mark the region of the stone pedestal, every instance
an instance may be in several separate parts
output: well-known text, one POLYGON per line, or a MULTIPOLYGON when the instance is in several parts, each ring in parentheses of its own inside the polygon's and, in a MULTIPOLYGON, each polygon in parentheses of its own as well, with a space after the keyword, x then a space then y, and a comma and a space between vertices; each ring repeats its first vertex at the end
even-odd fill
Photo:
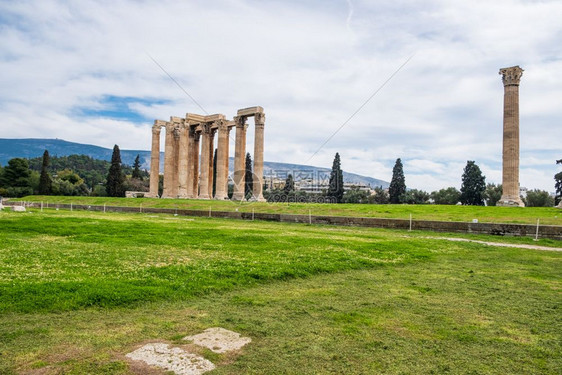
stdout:
POLYGON ((500 73, 504 86, 504 108, 503 131, 503 167, 502 182, 503 194, 497 204, 499 206, 504 206, 525 207, 521 199, 519 193, 519 85, 523 70, 518 66, 513 67, 500 69, 500 73))
POLYGON ((253 170, 254 174, 253 179, 253 199, 257 201, 265 201, 263 194, 263 172, 264 134, 265 114, 261 113, 256 113, 254 118, 255 122, 255 130, 254 153, 254 166, 253 170))
POLYGON ((152 140, 151 155, 150 178, 150 186, 149 193, 145 195, 146 197, 157 198, 159 197, 158 191, 159 185, 159 174, 160 152, 160 141, 161 127, 155 123, 152 129, 152 140))
POLYGON ((237 201, 245 200, 245 168, 246 146, 246 135, 247 125, 245 116, 236 116, 234 120, 236 124, 235 147, 234 174, 234 190, 232 200, 237 201))

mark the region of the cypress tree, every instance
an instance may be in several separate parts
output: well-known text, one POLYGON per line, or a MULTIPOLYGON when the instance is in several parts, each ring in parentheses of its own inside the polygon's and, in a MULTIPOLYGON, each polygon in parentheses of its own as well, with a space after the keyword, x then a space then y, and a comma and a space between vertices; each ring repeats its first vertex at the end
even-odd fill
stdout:
POLYGON ((121 162, 120 151, 118 145, 114 145, 113 152, 109 172, 107 176, 106 190, 108 197, 125 197, 125 187, 124 185, 125 179, 121 169, 121 162))
POLYGON ((134 178, 138 179, 142 181, 143 179, 140 169, 140 156, 138 153, 134 161, 132 175, 131 177, 134 178))
POLYGON ((329 185, 327 196, 333 198, 337 203, 341 203, 343 199, 344 191, 343 173, 341 169, 341 162, 339 153, 336 153, 334 159, 330 176, 329 185))
POLYGON ((45 150, 43 155, 41 172, 40 177, 38 190, 39 194, 44 195, 50 195, 52 191, 52 180, 48 173, 49 160, 50 160, 48 151, 45 150))
POLYGON ((486 189, 485 178, 482 174, 480 168, 476 165, 474 161, 467 161, 462 177, 461 194, 460 200, 463 205, 484 205, 484 193, 486 189))
POLYGON ((390 203, 395 204, 403 203, 402 201, 406 192, 405 177, 404 178, 403 166, 400 158, 398 158, 395 163, 393 169, 393 173, 391 182, 389 188, 389 195, 390 203))
POLYGON ((288 194, 294 191, 295 190, 294 185, 294 180, 292 174, 289 174, 285 182, 285 184, 283 190, 285 194, 288 194))
POLYGON ((247 198, 251 197, 253 190, 253 180, 252 165, 252 161, 250 153, 247 153, 245 161, 245 195, 247 198))

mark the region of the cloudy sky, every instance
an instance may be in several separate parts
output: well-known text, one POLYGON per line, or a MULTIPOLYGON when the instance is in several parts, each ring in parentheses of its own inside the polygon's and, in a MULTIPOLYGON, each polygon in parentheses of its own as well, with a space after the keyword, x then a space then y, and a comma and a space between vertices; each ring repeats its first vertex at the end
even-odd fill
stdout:
MULTIPOLYGON (((460 187, 460 177, 467 160, 475 160, 490 182, 501 183, 503 87, 498 69, 519 64, 525 71, 520 86, 521 140, 521 186, 554 191, 553 175, 562 169, 554 163, 562 154, 562 0, 499 0, 493 1, 415 0, 371 1, 349 0, 287 1, 230 0, 172 1, 84 0, 73 2, 51 0, 21 1, 0 0, 0 138, 56 138, 108 147, 118 144, 124 149, 149 149, 152 121, 192 113, 222 113, 231 118, 239 108, 260 105, 266 110, 266 135, 265 160, 330 167, 335 152, 340 152, 344 170, 390 181, 394 160, 402 158, 408 187, 430 191, 449 186, 460 187), (320 146, 410 57, 409 62, 316 154, 320 146), (164 73, 151 57, 198 102, 202 110, 164 73)), ((252 150, 253 129, 249 128, 248 149, 252 150)))

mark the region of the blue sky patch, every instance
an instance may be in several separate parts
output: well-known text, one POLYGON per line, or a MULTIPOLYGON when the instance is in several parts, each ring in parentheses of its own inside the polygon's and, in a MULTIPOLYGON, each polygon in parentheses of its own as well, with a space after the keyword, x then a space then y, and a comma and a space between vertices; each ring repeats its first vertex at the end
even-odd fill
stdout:
POLYGON ((79 116, 92 117, 102 117, 133 122, 136 123, 151 121, 153 120, 147 117, 132 108, 139 104, 142 106, 149 107, 155 105, 169 104, 170 100, 140 98, 134 97, 125 97, 109 95, 105 95, 99 101, 99 106, 96 108, 78 108, 77 111, 79 116))

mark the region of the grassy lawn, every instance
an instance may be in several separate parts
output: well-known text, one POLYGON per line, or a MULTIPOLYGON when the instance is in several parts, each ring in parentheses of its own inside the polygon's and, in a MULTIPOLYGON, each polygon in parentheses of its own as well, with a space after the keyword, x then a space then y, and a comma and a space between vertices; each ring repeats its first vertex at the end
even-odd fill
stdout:
MULTIPOLYGON (((250 336, 254 341, 235 356, 202 353, 219 366, 212 374, 402 374, 406 373, 497 374, 559 374, 562 367, 562 252, 502 248, 428 238, 428 233, 257 222, 151 215, 34 210, 30 213, 0 212, 0 374, 132 374, 134 370, 123 356, 141 343, 159 340, 180 344, 180 338, 217 325, 250 336)), ((510 238, 513 245, 530 243, 528 238, 510 238)), ((538 245, 562 247, 559 241, 540 241, 538 245)))
POLYGON ((239 202, 204 200, 162 199, 140 198, 133 199, 100 197, 31 196, 20 199, 31 202, 55 203, 120 206, 171 208, 199 210, 208 211, 210 207, 216 211, 224 211, 254 212, 314 215, 347 216, 408 219, 410 214, 416 220, 461 221, 471 221, 477 218, 480 222, 536 224, 538 218, 542 225, 562 225, 562 210, 555 208, 533 207, 520 208, 500 207, 462 206, 438 205, 384 205, 362 204, 331 204, 239 202))

